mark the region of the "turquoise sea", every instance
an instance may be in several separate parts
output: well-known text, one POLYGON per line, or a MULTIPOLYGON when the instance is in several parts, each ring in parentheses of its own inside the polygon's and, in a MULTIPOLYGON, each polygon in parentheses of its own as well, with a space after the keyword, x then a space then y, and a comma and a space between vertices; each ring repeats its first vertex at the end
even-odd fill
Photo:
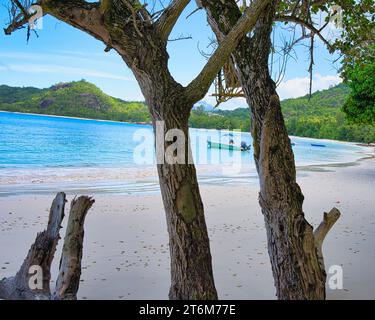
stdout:
MULTIPOLYGON (((0 112, 0 196, 21 192, 39 192, 51 190, 50 185, 82 191, 87 189, 122 192, 133 192, 157 188, 155 177, 152 126, 145 125, 39 115, 0 112), (149 182, 150 188, 146 187, 149 182)), ((251 152, 227 151, 207 148, 207 140, 224 141, 233 136, 224 131, 197 129, 190 129, 190 136, 194 161, 197 165, 200 179, 208 182, 223 181, 230 183, 234 178, 257 177, 251 152)), ((297 166, 303 166, 353 162, 363 156, 364 149, 352 143, 346 143, 295 137, 291 137, 297 166), (315 147, 311 144, 322 144, 326 147, 315 147)), ((250 133, 235 133, 235 140, 244 141, 248 144, 252 143, 250 133)))

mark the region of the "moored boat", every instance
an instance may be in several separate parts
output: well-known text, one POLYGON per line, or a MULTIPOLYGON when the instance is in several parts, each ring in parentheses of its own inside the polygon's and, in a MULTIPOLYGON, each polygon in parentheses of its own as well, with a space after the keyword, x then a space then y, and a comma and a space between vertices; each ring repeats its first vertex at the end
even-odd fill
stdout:
POLYGON ((249 146, 245 143, 241 143, 241 146, 240 146, 233 144, 228 144, 216 142, 208 141, 207 140, 208 148, 221 149, 225 150, 242 151, 246 151, 250 150, 250 146, 249 146))

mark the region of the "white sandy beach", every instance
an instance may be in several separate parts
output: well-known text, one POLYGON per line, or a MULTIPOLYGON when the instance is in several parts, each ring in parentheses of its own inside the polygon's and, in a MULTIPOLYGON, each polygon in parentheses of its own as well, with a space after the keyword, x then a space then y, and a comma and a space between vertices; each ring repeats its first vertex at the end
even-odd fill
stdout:
MULTIPOLYGON (((80 299, 167 299, 169 286, 169 253, 165 219, 160 194, 156 193, 146 195, 130 195, 98 194, 94 196, 96 201, 86 220, 82 280, 79 292, 80 299)), ((344 290, 327 290, 329 299, 375 299, 375 186, 375 158, 358 161, 354 164, 304 168, 298 172, 298 179, 305 196, 304 210, 309 221, 315 226, 320 222, 323 212, 335 206, 341 210, 342 216, 327 238, 324 249, 326 265, 342 265, 344 273, 344 290)), ((216 285, 221 299, 275 299, 275 292, 266 245, 266 236, 263 219, 257 200, 258 188, 256 183, 245 183, 237 185, 202 185, 201 189, 210 236, 216 285)), ((16 273, 37 233, 46 227, 49 207, 54 195, 19 195, 0 197, 0 278, 16 273)), ((55 258, 53 271, 55 275, 61 249, 60 245, 55 258)))

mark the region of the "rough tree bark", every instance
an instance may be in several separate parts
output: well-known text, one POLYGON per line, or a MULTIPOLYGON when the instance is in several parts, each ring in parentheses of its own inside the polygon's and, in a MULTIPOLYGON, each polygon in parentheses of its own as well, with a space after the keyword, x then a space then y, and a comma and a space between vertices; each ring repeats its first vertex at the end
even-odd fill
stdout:
POLYGON ((53 297, 56 300, 75 300, 77 297, 81 273, 81 265, 84 234, 84 223, 86 216, 94 201, 87 197, 80 197, 80 198, 72 200, 68 223, 65 236, 59 268, 59 272, 53 297))
MULTIPOLYGON (((20 269, 14 277, 5 278, 0 281, 0 299, 13 300, 46 300, 53 299, 50 289, 50 284, 51 276, 50 269, 58 242, 60 238, 59 232, 64 216, 66 197, 65 193, 60 192, 54 199, 50 211, 48 225, 46 230, 38 234, 34 243, 31 247, 20 269), (40 289, 30 287, 31 278, 36 270, 34 267, 40 267, 42 272, 42 288, 40 289)), ((68 273, 66 266, 76 271, 77 277, 70 277, 63 282, 58 280, 56 287, 58 291, 64 293, 62 284, 65 284, 68 288, 72 288, 69 292, 69 296, 61 294, 57 298, 66 299, 76 299, 76 295, 78 290, 80 277, 80 263, 83 247, 83 223, 85 215, 95 201, 87 196, 83 196, 73 200, 67 227, 67 234, 65 240, 63 253, 62 257, 66 263, 60 265, 60 275, 64 273, 68 273), (75 239, 81 240, 75 243, 75 239)))
MULTIPOLYGON (((296 181, 296 172, 294 158, 290 140, 287 133, 275 84, 269 73, 268 61, 271 48, 271 35, 277 3, 275 0, 265 8, 260 16, 251 36, 244 38, 232 55, 233 60, 250 109, 251 125, 251 133, 253 138, 254 156, 260 182, 259 202, 264 216, 267 233, 269 254, 271 262, 278 299, 325 299, 325 289, 326 275, 324 267, 322 251, 322 243, 326 234, 340 216, 339 210, 334 209, 328 214, 324 214, 324 220, 314 235, 312 226, 306 221, 302 207, 304 198, 300 188, 296 181)), ((201 0, 197 3, 206 9, 208 16, 208 21, 220 42, 241 15, 239 9, 234 0, 225 1, 201 0)))
MULTIPOLYGON (((191 158, 189 141, 185 139, 184 144, 185 154, 183 159, 186 164, 173 164, 167 161, 162 164, 158 164, 158 171, 161 189, 167 220, 168 231, 170 236, 171 266, 171 286, 169 294, 170 299, 217 299, 213 276, 208 234, 204 216, 204 211, 199 189, 195 167, 191 162, 191 158)), ((190 102, 186 101, 183 95, 169 97, 171 105, 167 110, 163 109, 168 103, 164 101, 160 119, 165 120, 164 132, 173 129, 178 128, 183 132, 185 137, 189 138, 188 123, 189 112, 186 112, 186 105, 190 102)), ((171 147, 173 141, 165 143, 163 150, 165 155, 169 155, 166 149, 171 147)))
MULTIPOLYGON (((94 3, 81 0, 41 0, 37 3, 42 6, 44 14, 49 14, 91 35, 105 44, 107 51, 112 49, 116 50, 134 74, 140 86, 150 111, 155 128, 157 121, 164 121, 166 129, 181 129, 187 136, 188 130, 188 118, 193 105, 204 97, 217 74, 244 35, 253 28, 259 13, 271 0, 255 0, 238 20, 199 74, 187 87, 183 87, 173 79, 168 68, 167 40, 177 20, 190 0, 173 0, 156 21, 152 15, 136 0, 104 0, 94 3)), ((214 284, 209 243, 202 202, 199 191, 194 164, 177 165, 159 164, 158 169, 161 190, 166 213, 170 244, 171 262, 171 287, 169 295, 171 299, 217 299, 217 294, 214 284)), ((21 16, 4 31, 9 34, 28 20, 21 16)), ((188 157, 188 147, 184 157, 188 157)))
MULTIPOLYGON (((204 299, 218 299, 214 281, 208 234, 204 214, 204 209, 201 198, 194 164, 188 162, 189 142, 185 140, 185 163, 170 163, 166 157, 166 151, 171 143, 165 142, 157 151, 160 162, 157 166, 161 192, 165 211, 168 230, 171 262, 171 285, 169 293, 169 299, 199 300, 204 299)), ((142 56, 142 65, 138 64, 133 70, 140 84, 152 118, 155 136, 157 135, 157 122, 163 123, 164 131, 160 137, 164 142, 165 134, 172 129, 180 129, 188 138, 188 119, 194 103, 188 96, 185 89, 172 78, 167 68, 168 58, 166 50, 160 50, 160 46, 153 48, 140 40, 138 47, 139 60, 142 56), (155 66, 155 61, 159 62, 155 66)), ((126 55, 123 60, 127 61, 126 55)))

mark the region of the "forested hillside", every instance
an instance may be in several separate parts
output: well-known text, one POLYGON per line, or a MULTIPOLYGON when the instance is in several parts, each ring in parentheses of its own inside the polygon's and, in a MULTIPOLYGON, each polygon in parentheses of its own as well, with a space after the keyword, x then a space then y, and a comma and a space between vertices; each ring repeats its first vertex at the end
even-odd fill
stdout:
POLYGON ((86 81, 81 81, 57 84, 47 89, 40 89, 29 87, 21 88, 17 88, 6 86, 0 86, 0 110, 44 114, 91 118, 96 119, 115 120, 119 121, 140 122, 149 121, 148 111, 144 104, 139 102, 127 102, 117 99, 105 94, 98 88, 94 85, 86 81))
POLYGON ((375 123, 372 125, 363 125, 349 124, 343 111, 342 108, 348 97, 349 93, 349 89, 344 83, 329 89, 314 93, 309 101, 309 96, 294 99, 290 99, 282 101, 282 108, 289 134, 292 135, 349 141, 368 142, 375 142, 375 123))
MULTIPOLYGON (((128 102, 108 96, 94 85, 84 80, 77 82, 61 83, 46 89, 39 89, 30 87, 20 88, 5 86, 0 86, 0 110, 70 116, 132 122, 150 122, 147 106, 140 102, 128 102)), ((287 99, 282 102, 282 107, 287 127, 290 135, 362 142, 375 142, 375 126, 348 124, 342 111, 343 106, 349 94, 349 88, 342 84, 329 89, 314 93, 311 98, 307 96, 295 99, 287 99)), ((250 124, 249 113, 247 109, 205 111, 205 106, 194 108, 189 121, 190 126, 195 128, 238 129, 245 131, 250 131, 250 124)))

